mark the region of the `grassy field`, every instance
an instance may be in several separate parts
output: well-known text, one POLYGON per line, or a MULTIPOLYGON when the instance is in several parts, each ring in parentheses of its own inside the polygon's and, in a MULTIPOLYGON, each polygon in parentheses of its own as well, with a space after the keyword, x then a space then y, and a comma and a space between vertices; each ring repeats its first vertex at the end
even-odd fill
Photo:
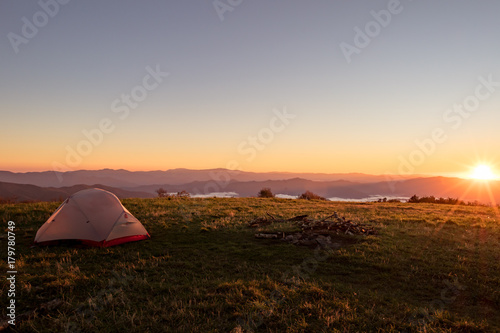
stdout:
MULTIPOLYGON (((494 208, 425 204, 393 203, 340 203, 320 201, 246 198, 217 199, 123 199, 124 205, 141 221, 152 236, 150 240, 126 244, 110 248, 31 247, 36 231, 57 207, 59 203, 1 204, 3 258, 7 256, 7 220, 15 221, 17 271, 16 290, 16 311, 18 318, 14 331, 29 332, 328 332, 500 332, 500 216, 494 208), (255 230, 246 226, 251 220, 268 212, 278 217, 287 218, 302 214, 317 218, 326 217, 335 211, 353 221, 374 225, 379 234, 371 236, 343 236, 346 245, 335 249, 308 248, 274 240, 255 239, 255 230)), ((2 278, 2 318, 6 318, 7 282, 2 278)))

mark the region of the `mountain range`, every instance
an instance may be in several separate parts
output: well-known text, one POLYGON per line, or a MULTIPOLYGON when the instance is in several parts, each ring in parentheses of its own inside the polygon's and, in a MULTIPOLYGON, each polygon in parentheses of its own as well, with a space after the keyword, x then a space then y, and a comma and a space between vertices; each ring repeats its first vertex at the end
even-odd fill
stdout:
MULTIPOLYGON (((229 178, 233 181, 245 182, 250 181, 285 180, 295 178, 301 178, 314 181, 330 181, 343 180, 363 183, 381 181, 385 181, 388 177, 384 175, 371 175, 359 173, 304 173, 270 172, 261 173, 231 170, 221 169, 192 170, 188 169, 174 169, 163 171, 135 171, 106 169, 98 170, 82 170, 63 172, 50 171, 18 173, 7 171, 0 171, 0 181, 22 184, 28 184, 46 187, 59 187, 83 184, 101 184, 116 187, 131 187, 145 185, 165 184, 178 185, 199 181, 225 180, 229 178)), ((411 176, 401 177, 397 179, 411 179, 419 176, 411 176)))
POLYGON ((487 182, 448 177, 398 176, 372 175, 357 173, 334 174, 316 173, 287 173, 281 172, 259 173, 218 169, 201 170, 175 169, 164 171, 135 171, 104 169, 102 170, 83 170, 64 172, 53 171, 18 173, 7 171, 0 171, 0 198, 22 201, 47 201, 60 200, 84 188, 97 187, 113 192, 120 198, 128 198, 132 197, 149 198, 156 196, 156 189, 163 188, 169 192, 187 191, 192 194, 208 195, 218 192, 233 192, 240 196, 256 196, 259 190, 265 187, 271 188, 274 194, 297 196, 308 190, 328 198, 359 199, 377 196, 398 197, 409 197, 414 195, 458 198, 465 201, 500 202, 500 181, 487 182))
POLYGON ((150 198, 155 197, 155 194, 137 191, 131 191, 99 184, 87 185, 83 184, 66 187, 44 187, 28 184, 20 184, 4 182, 0 182, 0 199, 10 202, 15 201, 61 201, 78 191, 90 188, 100 188, 112 192, 120 199, 127 198, 150 198))

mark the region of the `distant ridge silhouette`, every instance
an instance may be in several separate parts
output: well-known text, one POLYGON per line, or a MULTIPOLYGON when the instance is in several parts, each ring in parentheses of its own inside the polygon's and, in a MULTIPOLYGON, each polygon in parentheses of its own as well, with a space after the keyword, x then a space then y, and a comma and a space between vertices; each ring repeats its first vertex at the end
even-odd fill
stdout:
POLYGON ((357 173, 339 174, 292 173, 276 172, 263 173, 243 172, 235 172, 224 169, 194 170, 184 169, 176 169, 164 171, 135 171, 103 169, 105 170, 82 170, 63 173, 61 183, 56 174, 50 171, 46 172, 15 173, 7 171, 0 171, 0 198, 14 198, 18 201, 49 201, 62 199, 79 190, 90 187, 99 187, 115 193, 120 198, 138 197, 142 198, 155 197, 157 188, 163 187, 169 192, 178 192, 184 190, 192 194, 209 194, 213 192, 234 192, 243 197, 256 196, 259 190, 265 187, 271 188, 273 193, 297 196, 308 190, 327 198, 361 199, 373 196, 408 197, 413 195, 457 198, 464 201, 476 201, 496 204, 500 203, 500 181, 487 182, 447 177, 427 177, 409 176, 392 182, 385 176, 361 174, 357 173))

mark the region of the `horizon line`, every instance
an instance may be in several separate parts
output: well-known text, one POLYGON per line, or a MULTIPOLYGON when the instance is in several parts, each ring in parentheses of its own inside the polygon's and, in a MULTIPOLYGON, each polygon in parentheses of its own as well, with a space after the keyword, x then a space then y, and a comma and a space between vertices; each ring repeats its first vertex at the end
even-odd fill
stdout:
MULTIPOLYGON (((379 177, 388 177, 413 178, 422 177, 422 178, 437 177, 471 179, 467 177, 458 175, 457 173, 450 174, 428 173, 415 173, 403 175, 395 173, 387 173, 383 174, 377 173, 369 173, 356 171, 348 172, 322 172, 300 171, 253 171, 238 169, 235 170, 222 167, 195 169, 180 167, 168 169, 138 170, 131 170, 123 168, 113 169, 115 168, 81 169, 69 170, 65 171, 47 170, 19 171, 0 169, 0 172, 8 172, 17 174, 40 173, 52 172, 61 174, 74 172, 89 171, 124 171, 133 173, 145 172, 143 173, 152 172, 165 172, 178 170, 197 171, 203 171, 222 170, 230 172, 238 172, 260 174, 301 174, 324 175, 363 175, 379 177)), ((495 180, 500 180, 500 179, 492 179, 495 180)))

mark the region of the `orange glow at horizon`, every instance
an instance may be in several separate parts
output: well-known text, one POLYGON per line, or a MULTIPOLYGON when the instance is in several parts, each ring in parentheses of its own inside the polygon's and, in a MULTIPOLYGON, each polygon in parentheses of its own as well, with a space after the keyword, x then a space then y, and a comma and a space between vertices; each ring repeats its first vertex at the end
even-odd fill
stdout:
MULTIPOLYGON (((88 155, 68 153, 68 146, 72 147, 72 151, 76 151, 78 140, 69 145, 64 143, 44 142, 29 143, 25 142, 12 144, 4 150, 4 156, 10 156, 0 161, 0 170, 19 172, 51 171, 55 162, 62 167, 59 171, 113 169, 125 169, 131 171, 147 171, 183 168, 196 170, 222 168, 252 172, 333 173, 362 173, 376 175, 390 174, 398 176, 398 167, 397 150, 386 147, 373 147, 363 151, 349 143, 332 147, 330 142, 320 142, 313 147, 294 138, 284 141, 278 141, 253 154, 242 154, 232 141, 221 146, 217 141, 202 144, 198 142, 184 142, 180 145, 159 141, 152 145, 146 141, 121 137, 118 132, 116 136, 111 136, 100 145, 93 147, 88 155)), ((425 176, 438 176, 488 180, 498 178, 496 171, 496 158, 492 151, 473 158, 474 151, 460 152, 444 157, 438 154, 428 157, 423 165, 416 167, 413 174, 425 176), (474 171, 472 166, 480 161, 483 166, 474 171)))

